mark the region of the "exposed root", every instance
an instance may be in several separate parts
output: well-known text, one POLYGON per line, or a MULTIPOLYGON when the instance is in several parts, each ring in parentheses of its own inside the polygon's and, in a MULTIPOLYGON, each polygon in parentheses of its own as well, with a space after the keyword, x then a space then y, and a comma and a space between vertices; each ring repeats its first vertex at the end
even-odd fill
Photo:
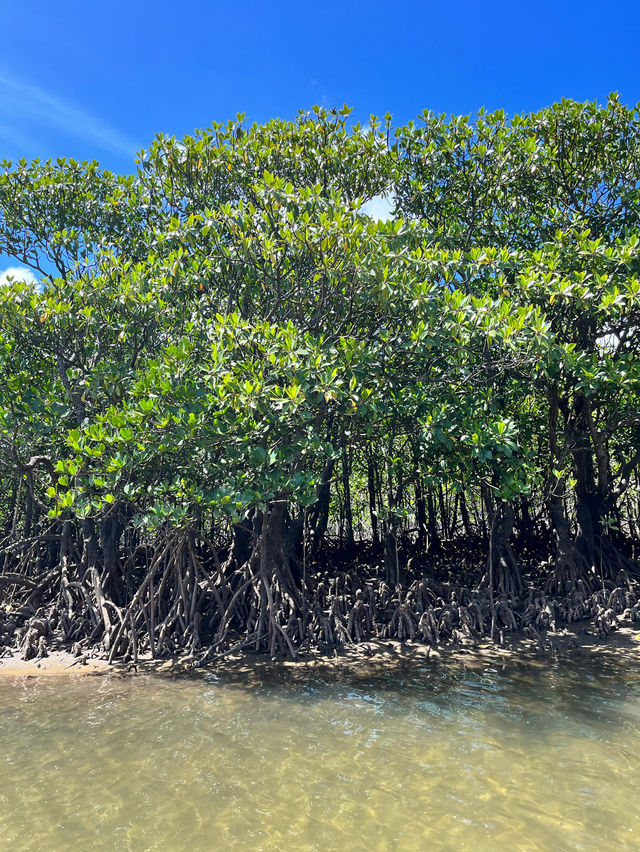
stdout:
POLYGON ((424 642, 434 649, 444 642, 474 644, 489 637, 503 643, 510 634, 522 633, 543 647, 545 634, 588 619, 599 636, 607 636, 621 624, 640 622, 636 566, 624 557, 614 559, 602 576, 588 575, 574 563, 546 567, 530 566, 533 573, 509 578, 496 561, 493 591, 486 584, 457 586, 445 578, 460 576, 457 564, 449 572, 415 561, 403 573, 407 585, 392 588, 384 578, 384 563, 362 563, 342 570, 313 566, 304 583, 296 584, 285 548, 274 549, 268 534, 270 519, 262 517, 262 526, 244 563, 219 555, 209 538, 198 529, 161 530, 154 542, 138 546, 130 557, 108 572, 100 562, 87 560, 86 543, 66 521, 42 540, 34 539, 5 553, 5 570, 0 576, 0 652, 16 653, 25 659, 43 657, 53 649, 72 647, 79 656, 91 653, 136 664, 141 656, 162 657, 179 653, 189 656, 197 665, 241 650, 294 659, 302 649, 316 647, 325 651, 378 639, 424 642), (42 569, 34 570, 33 561, 41 553, 42 569), (59 550, 57 561, 50 558, 52 545, 59 550))

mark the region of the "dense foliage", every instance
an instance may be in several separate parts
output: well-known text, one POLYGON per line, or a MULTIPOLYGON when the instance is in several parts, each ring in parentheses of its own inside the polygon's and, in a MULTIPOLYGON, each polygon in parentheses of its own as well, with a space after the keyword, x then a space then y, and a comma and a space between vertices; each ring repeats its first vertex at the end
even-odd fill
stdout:
POLYGON ((122 177, 102 171, 95 162, 3 163, 0 178, 0 250, 40 273, 42 290, 17 282, 0 290, 0 592, 11 629, 35 614, 21 634, 25 653, 42 652, 52 635, 108 650, 112 658, 188 648, 194 656, 210 657, 236 646, 293 653, 307 643, 342 643, 379 635, 426 639, 524 627, 529 631, 586 614, 638 613, 632 591, 640 529, 639 477, 640 449, 640 114, 612 97, 606 107, 564 101, 535 114, 507 118, 502 112, 452 119, 427 113, 406 127, 349 125, 349 112, 316 110, 295 120, 245 128, 243 118, 178 141, 160 136, 140 155, 135 175, 122 177), (395 205, 389 221, 374 221, 362 205, 382 194, 395 205))

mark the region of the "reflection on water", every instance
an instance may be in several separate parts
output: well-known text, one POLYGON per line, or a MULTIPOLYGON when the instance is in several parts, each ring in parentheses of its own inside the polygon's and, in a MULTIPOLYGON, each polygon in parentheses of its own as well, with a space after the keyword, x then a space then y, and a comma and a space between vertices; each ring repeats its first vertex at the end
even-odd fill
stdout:
POLYGON ((560 665, 487 666, 472 670, 429 665, 398 676, 342 675, 339 683, 286 672, 259 675, 256 682, 210 676, 202 680, 171 680, 152 677, 0 680, 1 761, 0 774, 0 848, 14 850, 156 849, 483 850, 595 850, 640 849, 640 665, 620 667, 571 660, 560 665))

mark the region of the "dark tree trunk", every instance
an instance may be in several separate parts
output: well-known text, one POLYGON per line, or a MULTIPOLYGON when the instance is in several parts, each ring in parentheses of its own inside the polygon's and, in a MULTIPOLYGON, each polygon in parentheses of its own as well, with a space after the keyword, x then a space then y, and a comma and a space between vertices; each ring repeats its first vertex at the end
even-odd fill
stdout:
POLYGON ((252 550, 252 543, 257 532, 255 525, 257 516, 257 512, 254 510, 240 523, 233 524, 231 529, 232 535, 231 549, 229 554, 227 566, 235 570, 240 568, 246 564, 250 558, 252 550))
POLYGON ((384 538, 385 552, 385 581, 392 587, 400 587, 400 572, 397 542, 397 537, 395 529, 390 525, 387 530, 384 538))
POLYGON ((122 592, 120 580, 120 567, 119 544, 124 528, 123 520, 116 512, 112 513, 101 519, 98 524, 100 547, 102 551, 102 563, 103 567, 102 584, 110 599, 123 605, 122 592))
POLYGON ((590 569, 598 572, 600 560, 598 553, 598 544, 601 533, 601 519, 603 508, 600 501, 595 482, 592 452, 588 437, 584 430, 579 430, 575 437, 578 446, 573 453, 576 476, 575 498, 576 502, 576 517, 578 528, 576 544, 590 569))
POLYGON ((421 476, 417 476, 415 483, 416 517, 416 521, 418 532, 417 544, 420 551, 425 551, 427 542, 427 515, 424 488, 421 476))
POLYGON ((82 566, 83 574, 90 579, 97 607, 101 617, 104 629, 103 645, 106 651, 110 649, 110 638, 112 623, 105 597, 99 569, 100 555, 100 546, 95 522, 91 519, 84 519, 81 524, 83 543, 82 566))
POLYGON ((524 550, 528 549, 532 546, 535 536, 533 520, 531 516, 529 500, 524 496, 520 502, 520 518, 517 527, 517 534, 519 547, 524 550))
POLYGON ((378 520, 376 498, 376 480, 374 459, 372 450, 370 445, 367 446, 367 482, 370 518, 372 531, 372 539, 375 544, 379 544, 378 520))
POLYGON ((447 536, 449 539, 453 539, 455 535, 458 523, 458 516, 459 494, 455 493, 453 501, 453 507, 449 521, 448 531, 447 536))
POLYGON ((438 528, 437 519, 434 503, 432 489, 427 487, 426 491, 427 497, 427 507, 428 511, 427 515, 428 545, 428 551, 431 553, 438 553, 441 549, 441 541, 438 528))
POLYGON ((335 459, 330 459, 326 463, 323 469, 321 483, 317 486, 316 493, 317 499, 310 513, 309 520, 309 526, 312 532, 313 544, 315 549, 319 548, 326 533, 328 524, 330 504, 330 493, 331 482, 335 466, 335 459))
POLYGON ((350 485, 351 461, 349 449, 345 445, 342 452, 342 479, 344 508, 345 530, 345 542, 348 549, 352 550, 354 545, 353 520, 350 485))
POLYGON ((82 566, 84 571, 93 569, 98 567, 100 560, 100 546, 95 522, 91 519, 84 519, 81 524, 83 543, 83 547, 82 566))
POLYGON ((440 521, 440 528, 446 538, 449 522, 449 515, 445 499, 444 489, 440 484, 437 490, 440 521))
POLYGON ((468 538, 474 538, 475 534, 470 519, 464 491, 460 491, 460 499, 459 503, 461 516, 465 533, 468 538))
POLYGON ((563 497, 564 485, 563 481, 559 481, 546 502, 552 526, 555 552, 555 559, 554 572, 548 583, 548 590, 555 592, 566 593, 575 587, 579 579, 590 585, 592 575, 589 575, 587 562, 572 541, 569 524, 565 510, 563 497))
POLYGON ((269 511, 267 523, 263 528, 262 535, 266 537, 266 566, 271 575, 277 575, 287 590, 299 601, 299 587, 298 582, 302 576, 301 564, 296 554, 296 544, 301 544, 302 524, 294 523, 293 528, 289 521, 286 501, 282 500, 273 503, 269 511))
POLYGON ((495 509, 488 488, 485 492, 485 502, 490 528, 486 581, 493 582, 493 587, 500 593, 512 597, 519 595, 522 591, 523 585, 519 567, 510 542, 513 531, 515 515, 514 507, 510 501, 502 501, 495 509))

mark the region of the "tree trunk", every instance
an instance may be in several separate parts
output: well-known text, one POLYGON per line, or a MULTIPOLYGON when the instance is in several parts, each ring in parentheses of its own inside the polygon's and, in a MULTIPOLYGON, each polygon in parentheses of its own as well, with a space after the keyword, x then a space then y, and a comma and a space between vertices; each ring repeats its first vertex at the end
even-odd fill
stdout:
POLYGON ((476 537, 470 519, 464 489, 460 493, 460 499, 459 503, 461 516, 466 536, 470 539, 476 537))
POLYGON ((100 547, 102 551, 102 563, 103 567, 102 584, 110 599, 121 605, 124 603, 120 579, 120 569, 119 544, 124 528, 121 517, 113 511, 98 522, 99 538, 100 547))
POLYGON ((342 453, 342 479, 344 507, 345 531, 345 542, 348 549, 352 550, 354 545, 353 522, 353 517, 351 501, 350 481, 351 465, 350 450, 344 445, 342 453))
POLYGON ((513 531, 515 515, 514 507, 510 501, 502 501, 498 506, 494 508, 490 492, 487 488, 485 494, 486 508, 490 526, 489 541, 489 554, 487 560, 487 572, 485 576, 485 581, 493 582, 495 590, 510 597, 518 596, 523 591, 523 585, 519 567, 510 542, 513 531))
POLYGON ((441 544, 433 498, 433 493, 431 488, 426 488, 427 498, 427 507, 428 511, 427 515, 428 543, 428 551, 435 554, 441 550, 441 544))
POLYGON ((312 531, 314 549, 319 548, 326 533, 328 524, 330 504, 330 488, 335 466, 335 460, 331 459, 326 462, 323 469, 321 482, 316 489, 316 493, 317 499, 310 513, 309 520, 309 526, 312 531))
POLYGON ((370 519, 372 531, 372 539, 375 544, 379 544, 378 520, 376 498, 376 478, 373 453, 370 443, 367 448, 367 482, 369 506, 370 519))
POLYGON ((422 479, 418 474, 415 481, 416 518, 416 522, 418 530, 418 535, 417 544, 420 551, 425 551, 427 542, 427 516, 424 489, 422 479))

